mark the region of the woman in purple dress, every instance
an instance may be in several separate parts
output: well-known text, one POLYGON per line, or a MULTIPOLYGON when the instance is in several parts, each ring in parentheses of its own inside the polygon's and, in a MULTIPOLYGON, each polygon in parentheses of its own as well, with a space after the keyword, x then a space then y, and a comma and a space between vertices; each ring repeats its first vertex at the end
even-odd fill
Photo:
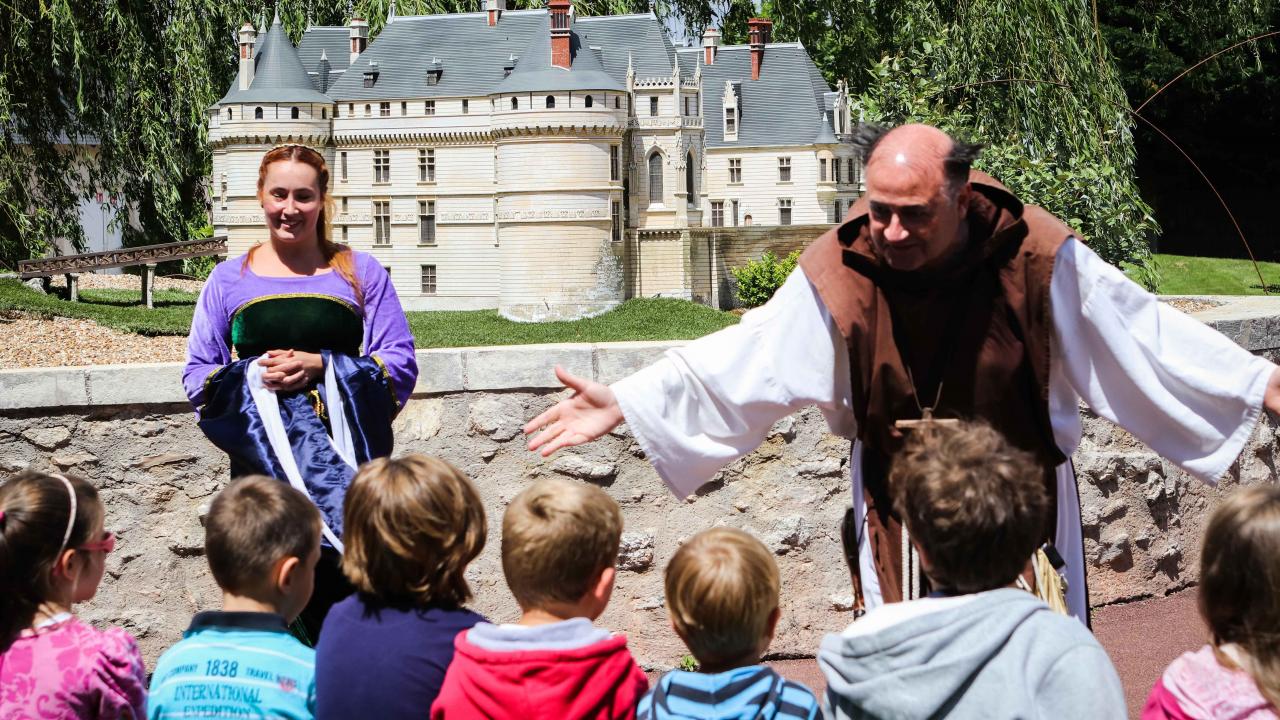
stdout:
POLYGON ((329 605, 351 591, 340 571, 343 499, 357 465, 392 452, 391 422, 412 391, 418 375, 413 342, 404 312, 385 269, 373 257, 328 240, 328 221, 332 216, 328 167, 319 152, 302 145, 283 145, 266 153, 259 168, 258 193, 270 239, 215 267, 199 297, 189 339, 183 386, 199 414, 200 427, 215 445, 229 454, 232 477, 259 473, 287 481, 312 498, 324 517, 324 545, 314 599, 300 619, 313 640, 329 605))

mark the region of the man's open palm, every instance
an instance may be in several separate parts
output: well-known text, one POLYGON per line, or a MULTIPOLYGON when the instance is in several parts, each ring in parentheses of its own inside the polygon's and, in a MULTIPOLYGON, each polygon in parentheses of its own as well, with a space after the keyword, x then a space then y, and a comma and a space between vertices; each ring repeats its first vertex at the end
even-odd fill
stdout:
POLYGON ((596 439, 608 432, 622 422, 623 416, 612 390, 606 385, 570 374, 558 365, 554 370, 558 379, 567 387, 575 391, 572 396, 561 401, 526 424, 523 431, 526 435, 543 430, 529 441, 528 448, 546 457, 564 447, 576 446, 596 439))

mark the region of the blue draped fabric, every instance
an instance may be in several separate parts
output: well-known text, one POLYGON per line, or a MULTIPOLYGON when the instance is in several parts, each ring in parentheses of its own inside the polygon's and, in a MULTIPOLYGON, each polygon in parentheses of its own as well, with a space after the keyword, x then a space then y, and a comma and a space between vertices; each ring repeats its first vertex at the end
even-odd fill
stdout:
MULTIPOLYGON (((247 367, 255 358, 233 362, 214 375, 206 385, 206 401, 198 425, 212 443, 230 456, 232 478, 257 473, 280 479, 286 476, 269 443, 263 423, 246 382, 247 367)), ((277 393, 282 420, 303 481, 329 527, 341 538, 344 495, 355 473, 335 452, 328 438, 329 430, 305 392, 277 393)), ((362 464, 373 458, 390 456, 393 446, 391 424, 397 410, 393 393, 384 368, 371 357, 355 357, 322 351, 326 365, 332 364, 353 440, 357 463, 362 464)), ((323 381, 314 386, 325 397, 323 381)))

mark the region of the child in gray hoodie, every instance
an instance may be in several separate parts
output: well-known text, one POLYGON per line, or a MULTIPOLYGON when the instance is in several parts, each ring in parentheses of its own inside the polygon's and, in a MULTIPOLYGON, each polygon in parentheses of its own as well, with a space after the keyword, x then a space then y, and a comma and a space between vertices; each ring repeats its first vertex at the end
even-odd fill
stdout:
POLYGON ((1126 706, 1118 676, 1102 647, 1078 621, 1058 613, 1015 584, 1046 533, 1045 522, 1051 516, 1044 476, 1030 456, 1010 446, 997 432, 984 425, 964 424, 951 428, 935 426, 915 431, 906 448, 894 459, 889 481, 895 507, 919 553, 921 568, 934 592, 928 598, 876 607, 839 634, 824 638, 818 659, 828 685, 822 707, 827 718, 1125 718, 1126 706))

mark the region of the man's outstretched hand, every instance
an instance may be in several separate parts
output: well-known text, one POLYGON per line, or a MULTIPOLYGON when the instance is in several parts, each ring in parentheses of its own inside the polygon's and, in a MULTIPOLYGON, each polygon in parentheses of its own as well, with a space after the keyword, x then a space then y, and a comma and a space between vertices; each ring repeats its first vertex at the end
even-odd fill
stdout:
POLYGON ((532 451, 539 451, 544 458, 562 448, 579 445, 596 439, 610 431, 623 421, 623 416, 613 391, 606 385, 570 374, 561 367, 556 365, 555 371, 557 378, 567 387, 575 391, 572 396, 561 401, 526 424, 523 432, 528 435, 541 429, 540 433, 529 441, 528 448, 532 451))

